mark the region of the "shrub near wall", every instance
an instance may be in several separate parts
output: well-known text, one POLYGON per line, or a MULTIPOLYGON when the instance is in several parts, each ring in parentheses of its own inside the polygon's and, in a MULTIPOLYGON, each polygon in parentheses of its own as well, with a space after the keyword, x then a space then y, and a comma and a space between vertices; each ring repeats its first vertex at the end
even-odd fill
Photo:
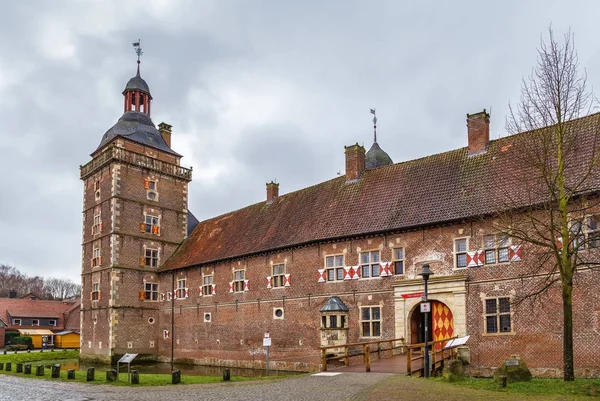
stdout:
POLYGON ((20 333, 16 332, 6 332, 5 335, 5 344, 12 344, 12 340, 16 337, 20 337, 20 333))

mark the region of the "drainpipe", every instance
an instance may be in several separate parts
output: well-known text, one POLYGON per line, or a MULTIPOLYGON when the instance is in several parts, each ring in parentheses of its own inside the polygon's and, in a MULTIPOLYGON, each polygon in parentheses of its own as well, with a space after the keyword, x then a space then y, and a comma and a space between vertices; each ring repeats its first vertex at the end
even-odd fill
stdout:
POLYGON ((174 276, 174 272, 172 272, 172 279, 171 312, 171 371, 173 371, 174 365, 174 307, 175 293, 174 276))

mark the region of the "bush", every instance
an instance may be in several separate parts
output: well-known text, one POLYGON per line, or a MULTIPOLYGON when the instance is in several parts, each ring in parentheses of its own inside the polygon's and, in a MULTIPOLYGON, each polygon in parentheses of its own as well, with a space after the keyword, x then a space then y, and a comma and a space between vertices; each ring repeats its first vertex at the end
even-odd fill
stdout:
POLYGON ((5 344, 12 344, 12 342, 13 338, 21 336, 19 332, 5 332, 5 344))
POLYGON ((32 338, 28 336, 23 336, 25 337, 14 337, 12 340, 12 344, 19 344, 27 346, 27 348, 33 348, 33 343, 32 338))

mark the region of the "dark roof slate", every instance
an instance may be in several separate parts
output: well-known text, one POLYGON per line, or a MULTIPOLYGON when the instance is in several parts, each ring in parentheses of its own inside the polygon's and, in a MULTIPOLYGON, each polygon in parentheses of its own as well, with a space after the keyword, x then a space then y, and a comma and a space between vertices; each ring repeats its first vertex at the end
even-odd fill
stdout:
POLYGON ((100 144, 94 153, 101 149, 107 144, 117 137, 122 137, 141 144, 152 147, 170 154, 181 157, 178 153, 174 152, 165 142, 148 115, 144 113, 136 111, 129 111, 124 113, 117 123, 106 132, 103 136, 100 144))
MULTIPOLYGON (((217 262, 299 245, 376 233, 398 231, 461 220, 493 213, 508 207, 535 204, 546 200, 543 188, 524 164, 522 145, 531 138, 528 132, 490 141, 486 154, 469 157, 467 147, 418 159, 364 171, 358 181, 347 183, 343 176, 297 191, 277 197, 271 203, 261 202, 199 223, 193 233, 160 269, 166 270, 217 262)), ((589 155, 591 149, 598 149, 598 144, 589 142, 598 138, 591 134, 597 132, 599 113, 582 119, 586 124, 577 142, 576 161, 589 155)), ((600 173, 593 176, 592 188, 600 188, 600 173)), ((572 164, 575 173, 583 169, 572 164)))
POLYGON ((346 312, 350 310, 349 309, 339 297, 335 296, 329 298, 322 308, 321 307, 320 312, 331 312, 342 311, 346 312))
POLYGON ((393 164, 393 162, 389 155, 379 146, 375 141, 365 156, 365 161, 366 169, 371 169, 379 167, 393 164))

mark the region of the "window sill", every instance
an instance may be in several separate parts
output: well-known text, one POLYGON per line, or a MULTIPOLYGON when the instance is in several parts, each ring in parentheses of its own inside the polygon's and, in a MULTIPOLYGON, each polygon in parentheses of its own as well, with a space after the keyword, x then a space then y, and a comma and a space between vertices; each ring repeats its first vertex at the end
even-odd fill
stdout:
POLYGON ((482 333, 482 336, 487 337, 507 336, 512 336, 516 335, 516 332, 512 331, 511 332, 493 333, 482 333))

